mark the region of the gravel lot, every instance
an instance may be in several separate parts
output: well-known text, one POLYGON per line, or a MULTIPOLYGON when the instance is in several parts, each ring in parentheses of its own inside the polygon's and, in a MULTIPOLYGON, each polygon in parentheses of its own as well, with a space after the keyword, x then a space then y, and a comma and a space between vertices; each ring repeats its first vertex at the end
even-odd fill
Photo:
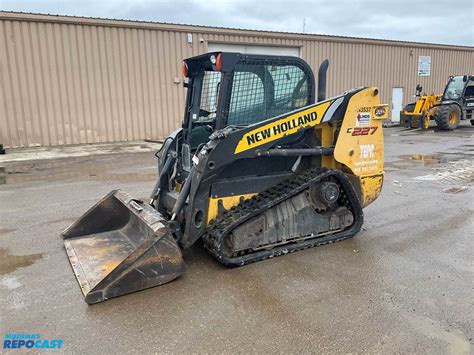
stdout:
POLYGON ((59 233, 100 198, 115 187, 141 198, 147 197, 153 186, 156 170, 152 144, 132 144, 108 145, 101 154, 90 154, 90 148, 84 147, 85 153, 66 158, 69 148, 64 148, 63 154, 42 159, 28 150, 12 152, 23 161, 12 162, 11 154, 0 159, 0 291, 1 333, 38 333, 46 339, 64 339, 62 352, 114 353, 129 352, 261 352, 393 353, 468 354, 473 352, 474 306, 474 128, 466 121, 458 130, 450 132, 408 130, 397 127, 385 129, 386 151, 386 177, 382 193, 377 201, 365 209, 364 229, 353 239, 296 253, 235 269, 228 269, 215 262, 199 244, 184 253, 188 269, 186 274, 172 283, 90 306, 85 303, 63 248, 59 233), (28 154, 36 160, 27 160, 28 154))

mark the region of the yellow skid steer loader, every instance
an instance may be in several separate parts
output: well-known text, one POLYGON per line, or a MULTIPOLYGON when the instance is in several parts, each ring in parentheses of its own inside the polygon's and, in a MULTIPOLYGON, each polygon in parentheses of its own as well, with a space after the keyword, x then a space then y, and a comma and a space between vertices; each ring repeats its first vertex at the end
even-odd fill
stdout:
POLYGON ((380 193, 383 180, 383 136, 381 120, 387 117, 387 106, 380 104, 378 88, 360 87, 328 99, 325 94, 328 60, 322 63, 319 70, 317 95, 314 77, 310 67, 301 58, 217 52, 186 59, 183 65, 187 95, 183 126, 167 137, 158 153, 159 177, 148 202, 136 200, 121 191, 112 191, 62 233, 66 251, 87 303, 94 303, 171 281, 186 271, 180 251, 201 240, 206 249, 221 263, 230 267, 243 265, 307 248, 350 238, 360 230, 363 222, 362 208, 374 201, 380 193))

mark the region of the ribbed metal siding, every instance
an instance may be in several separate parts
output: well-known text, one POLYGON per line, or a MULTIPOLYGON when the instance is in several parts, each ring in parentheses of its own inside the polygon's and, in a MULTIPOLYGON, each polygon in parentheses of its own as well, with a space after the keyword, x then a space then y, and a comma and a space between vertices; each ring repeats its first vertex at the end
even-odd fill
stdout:
POLYGON ((441 92, 449 75, 453 74, 474 73, 474 49, 442 49, 391 44, 354 43, 349 39, 345 42, 300 35, 260 33, 249 31, 215 29, 195 27, 175 28, 171 25, 147 26, 126 22, 120 23, 98 20, 99 24, 83 24, 84 21, 61 23, 54 16, 49 23, 44 15, 39 22, 31 14, 25 18, 11 19, 0 13, 0 142, 8 146, 58 145, 148 139, 162 139, 179 126, 183 116, 184 100, 181 72, 181 59, 206 52, 208 42, 224 42, 301 47, 303 56, 317 73, 318 64, 327 57, 330 61, 328 95, 335 95, 353 87, 371 85, 380 86, 383 101, 390 103, 392 87, 403 87, 405 103, 409 101, 417 82, 428 92, 441 92), (418 55, 432 55, 432 72, 430 77, 417 78, 418 55), (187 33, 193 33, 193 44, 187 43, 187 33))
POLYGON ((308 42, 307 47, 311 51, 305 58, 315 69, 323 57, 328 57, 331 63, 329 75, 328 89, 329 95, 335 95, 349 88, 364 85, 376 85, 381 89, 382 99, 386 102, 391 102, 391 92, 393 87, 403 87, 405 103, 412 99, 411 95, 415 93, 416 84, 421 84, 425 92, 442 92, 447 81, 449 75, 459 74, 474 73, 474 52, 463 52, 432 49, 408 48, 392 46, 386 46, 363 44, 318 43, 312 44, 308 42), (417 77, 418 55, 431 55, 432 60, 431 77, 417 77))
POLYGON ((188 46, 184 33, 121 28, 10 21, 2 21, 0 28, 0 51, 2 67, 2 91, 0 101, 1 112, 0 127, 3 143, 9 146, 55 145, 134 140, 149 138, 161 139, 178 126, 183 114, 184 91, 181 85, 173 82, 175 77, 180 78, 181 58, 195 55, 205 50, 203 45, 188 46))

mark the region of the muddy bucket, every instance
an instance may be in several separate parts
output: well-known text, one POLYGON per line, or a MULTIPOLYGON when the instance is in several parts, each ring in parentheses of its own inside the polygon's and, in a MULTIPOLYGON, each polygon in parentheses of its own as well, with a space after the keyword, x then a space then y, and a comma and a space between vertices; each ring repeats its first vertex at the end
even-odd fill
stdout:
POLYGON ((176 278, 184 272, 185 268, 180 249, 169 231, 164 218, 151 206, 135 200, 125 193, 119 190, 114 190, 102 199, 62 233, 65 247, 68 257, 86 300, 89 304, 101 302, 110 298, 137 291, 169 282, 176 278))

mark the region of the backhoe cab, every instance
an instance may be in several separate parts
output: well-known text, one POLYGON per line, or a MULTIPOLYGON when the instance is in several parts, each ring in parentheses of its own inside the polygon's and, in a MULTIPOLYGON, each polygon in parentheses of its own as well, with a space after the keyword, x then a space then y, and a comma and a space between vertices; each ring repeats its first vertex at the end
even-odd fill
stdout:
POLYGON ((381 120, 387 117, 387 105, 380 105, 378 88, 359 87, 329 99, 325 97, 328 60, 321 64, 318 76, 318 94, 311 68, 301 58, 216 52, 186 59, 182 67, 187 91, 185 112, 182 127, 168 136, 157 155, 159 175, 148 202, 136 200, 121 191, 113 191, 94 206, 63 233, 66 250, 87 302, 94 303, 127 293, 169 282, 185 271, 180 249, 188 248, 201 238, 207 251, 226 266, 239 266, 306 248, 350 238, 360 230, 363 222, 362 208, 374 201, 380 193, 383 180, 383 137, 381 120))

